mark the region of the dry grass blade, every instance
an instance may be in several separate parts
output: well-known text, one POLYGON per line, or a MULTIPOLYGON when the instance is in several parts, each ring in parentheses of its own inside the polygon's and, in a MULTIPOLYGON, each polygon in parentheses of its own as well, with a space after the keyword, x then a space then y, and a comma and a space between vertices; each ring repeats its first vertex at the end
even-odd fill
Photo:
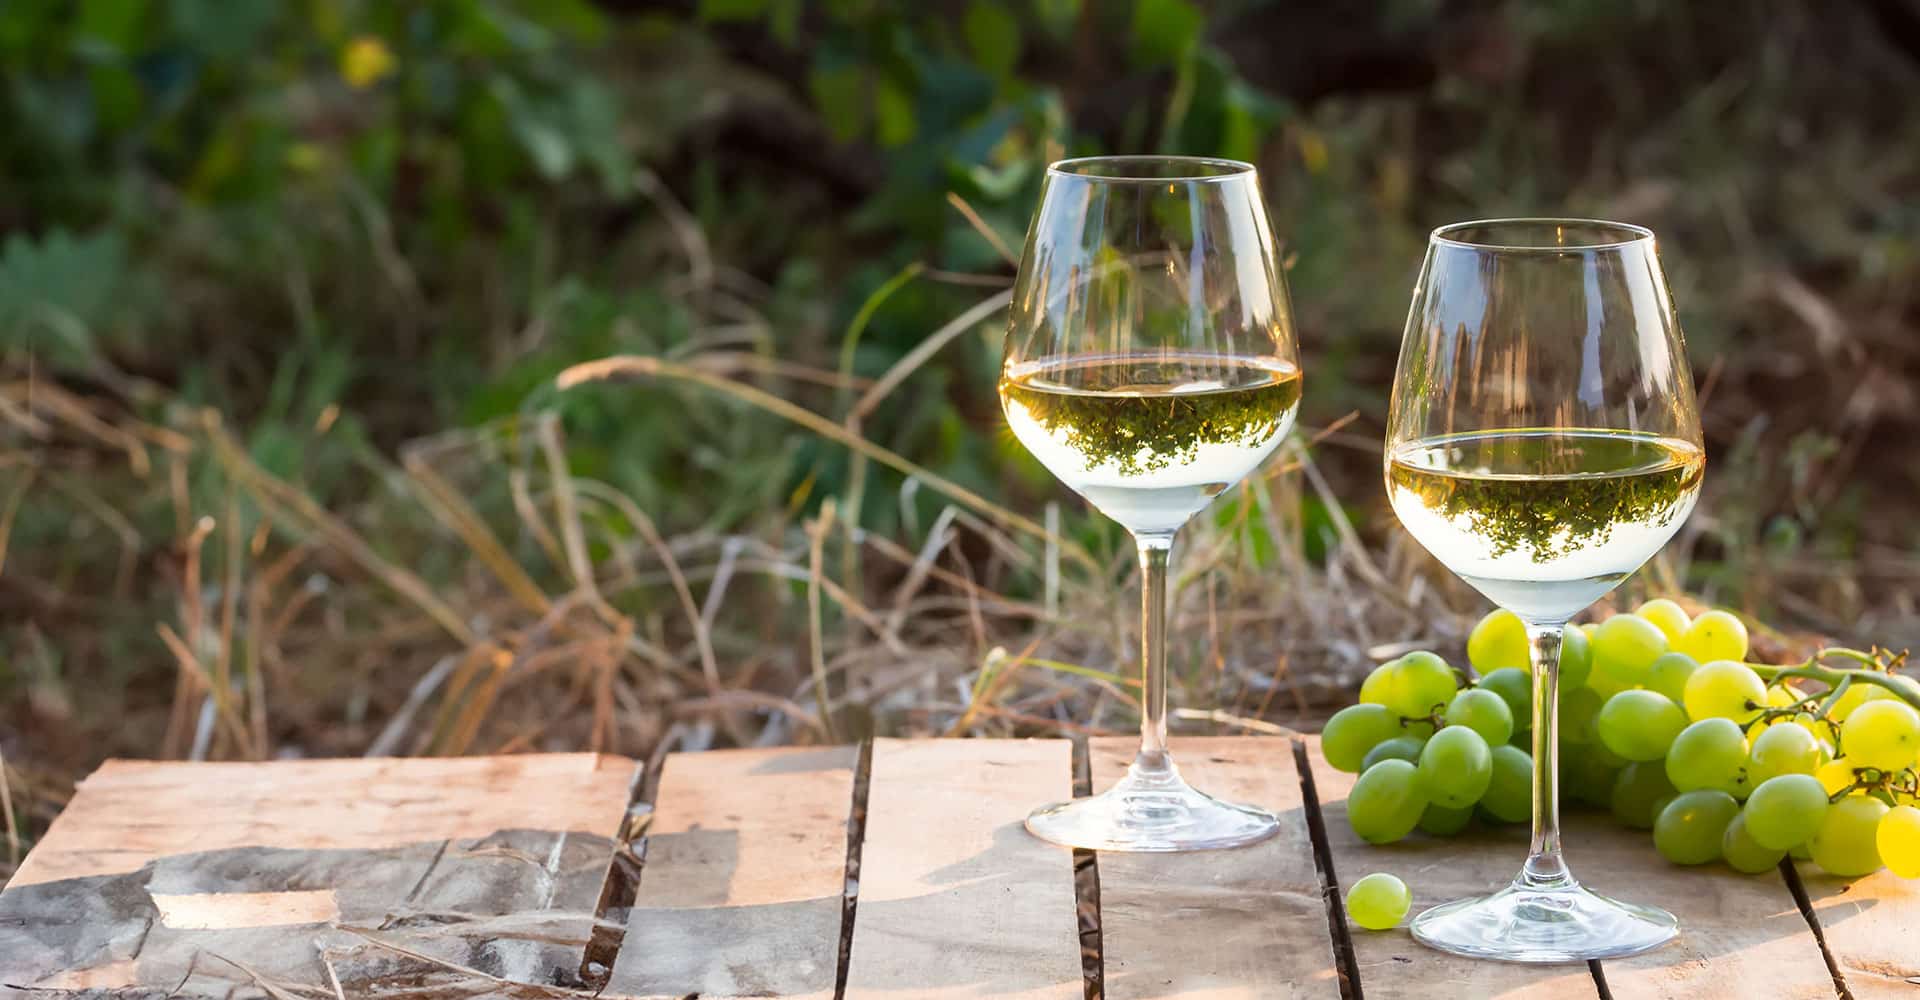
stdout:
POLYGON ((9 865, 17 868, 21 858, 21 841, 3 747, 0 750, 0 817, 4 818, 8 845, 9 865))
POLYGON ((965 199, 955 192, 950 191, 947 195, 948 202, 963 215, 966 219, 1007 263, 1017 268, 1019 264, 1019 257, 1010 248, 1008 244, 972 207, 965 199))
POLYGON ((421 448, 403 449, 401 459, 403 468, 416 486, 425 505, 456 533, 511 594, 533 613, 544 614, 551 604, 548 597, 506 549, 480 516, 451 485, 428 464, 421 448))
POLYGON ((261 509, 291 531, 321 533, 361 568, 416 605, 462 645, 472 645, 478 638, 463 618, 416 575, 381 558, 359 535, 317 504, 302 491, 282 481, 254 463, 224 429, 216 412, 207 410, 202 419, 219 462, 230 476, 252 489, 261 509))
POLYGON ((599 592, 579 517, 573 480, 561 441, 557 415, 546 412, 537 419, 536 434, 548 467, 567 565, 576 585, 595 606, 604 607, 605 603, 599 592))
POLYGON ((433 956, 386 939, 375 934, 349 925, 335 924, 336 929, 364 940, 373 946, 416 961, 494 984, 499 989, 511 994, 527 993, 544 997, 594 998, 599 994, 594 992, 505 979, 477 969, 433 956))
POLYGON ((230 700, 230 693, 215 686, 212 679, 196 658, 184 640, 166 623, 157 623, 156 632, 173 655, 183 673, 191 677, 196 687, 205 690, 213 705, 218 720, 226 726, 227 735, 238 745, 244 746, 246 742, 245 724, 239 717, 230 700))
POLYGON ((838 735, 831 712, 824 653, 824 634, 820 596, 823 573, 823 548, 828 526, 833 518, 835 505, 832 498, 827 498, 822 504, 817 518, 808 524, 809 546, 809 583, 808 588, 809 658, 814 694, 818 705, 820 722, 829 743, 838 743, 838 735))
MULTIPOLYGON (((620 377, 645 376, 666 377, 689 381, 726 393, 851 448, 903 474, 921 479, 926 485, 1001 524, 1041 538, 1049 537, 1042 525, 859 436, 821 416, 755 387, 713 375, 688 366, 650 356, 620 355, 572 366, 558 375, 557 384, 563 391, 588 382, 620 377)), ((1080 546, 1064 539, 1056 539, 1064 551, 1089 568, 1099 568, 1080 546)))
POLYGON ((704 676, 710 693, 718 693, 722 687, 716 656, 712 643, 707 620, 694 598, 680 563, 650 517, 627 495, 606 484, 591 480, 582 480, 576 484, 579 490, 613 506, 627 519, 659 557, 693 633, 704 676))
POLYGON ((985 319, 1007 308, 1011 301, 1012 291, 1008 289, 989 297, 974 305, 923 340, 891 367, 861 398, 851 411, 849 420, 864 421, 884 399, 928 360, 959 336, 968 332, 985 319))
POLYGON ((126 516, 78 480, 58 475, 49 475, 48 482, 56 489, 74 500, 79 507, 99 520, 113 532, 120 544, 120 555, 113 590, 116 599, 125 599, 130 596, 132 583, 142 543, 140 532, 126 516))
POLYGON ((28 464, 17 480, 5 503, 4 508, 0 508, 0 571, 4 571, 8 546, 14 522, 21 505, 37 475, 37 470, 34 465, 28 464))
POLYGON ((306 996, 328 997, 327 991, 312 987, 269 979, 248 965, 237 960, 215 952, 208 951, 199 953, 209 958, 225 963, 244 974, 253 984, 275 1000, 299 1000, 306 996))
POLYGON ((832 742, 832 736, 827 727, 815 713, 809 712, 790 699, 765 692, 735 688, 706 697, 683 699, 676 704, 674 710, 677 717, 695 716, 717 711, 762 710, 779 711, 813 730, 824 740, 832 742))

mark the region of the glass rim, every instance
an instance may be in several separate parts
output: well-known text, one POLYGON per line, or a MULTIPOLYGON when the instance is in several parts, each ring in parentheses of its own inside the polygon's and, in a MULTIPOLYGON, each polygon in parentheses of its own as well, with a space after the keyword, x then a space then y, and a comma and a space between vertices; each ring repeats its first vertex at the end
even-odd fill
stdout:
POLYGON ((1120 154, 1069 158, 1049 163, 1047 175, 1115 183, 1213 183, 1255 176, 1257 168, 1249 162, 1218 157, 1147 154, 1120 154), (1080 168, 1103 166, 1122 168, 1149 165, 1190 167, 1187 175, 1172 174, 1122 173, 1114 174, 1092 173, 1080 168))
POLYGON ((1651 245, 1655 240, 1655 233, 1645 226, 1602 219, 1565 217, 1509 217, 1455 222, 1438 227, 1430 232, 1430 244, 1481 252, 1504 253, 1559 253, 1615 250, 1642 244, 1651 245), (1617 233, 1620 238, 1607 240, 1592 240, 1574 243, 1538 245, 1494 241, 1492 232, 1486 240, 1458 239, 1453 235, 1476 228, 1529 227, 1550 227, 1561 228, 1576 226, 1617 233))

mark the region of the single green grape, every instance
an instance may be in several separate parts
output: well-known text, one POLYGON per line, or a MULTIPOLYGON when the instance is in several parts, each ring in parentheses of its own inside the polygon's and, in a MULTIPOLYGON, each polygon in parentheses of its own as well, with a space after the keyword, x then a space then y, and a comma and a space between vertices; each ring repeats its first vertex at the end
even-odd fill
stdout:
POLYGON ((1426 651, 1416 651, 1401 657, 1386 696, 1385 705, 1403 717, 1422 718, 1441 710, 1453 697, 1459 685, 1453 669, 1437 655, 1426 651))
POLYGON ((1347 773, 1359 773, 1366 754, 1379 744, 1402 734, 1399 716, 1385 706, 1374 704, 1356 704, 1342 709, 1331 717, 1323 728, 1321 742, 1323 755, 1331 767, 1347 773))
POLYGON ((1388 693, 1394 685, 1400 662, 1396 659, 1379 665, 1372 669, 1363 681, 1358 698, 1359 703, 1383 705, 1387 703, 1388 693))
POLYGON ((1624 687, 1631 687, 1642 683, 1653 661, 1669 650, 1667 637, 1654 623, 1633 614, 1619 614, 1602 622, 1592 637, 1592 647, 1594 670, 1624 687))
POLYGON ((1766 687, 1761 677, 1743 663, 1730 660, 1716 660, 1703 664, 1688 677, 1684 691, 1683 706, 1690 717, 1695 720, 1722 718, 1744 723, 1756 718, 1767 701, 1766 687))
POLYGON ((1637 685, 1626 683, 1620 680, 1611 674, 1601 671, 1596 671, 1588 680, 1587 689, 1592 691, 1599 697, 1602 702, 1624 691, 1636 689, 1637 685))
POLYGON ((1727 793, 1710 788, 1683 792, 1666 805, 1654 822, 1654 841, 1657 851, 1673 863, 1685 865, 1703 864, 1720 858, 1725 829, 1740 812, 1740 805, 1727 793))
POLYGON ((1418 766, 1419 777, 1431 801, 1452 808, 1471 807, 1486 791, 1492 776, 1492 749, 1478 732, 1463 726, 1448 726, 1436 733, 1423 748, 1418 766))
POLYGON ((1869 874, 1883 866, 1877 844, 1877 827, 1890 808, 1874 797, 1851 793, 1830 805, 1819 830, 1808 844, 1812 860, 1830 873, 1844 877, 1855 877, 1869 874))
POLYGON ((1486 790, 1479 802, 1481 809, 1503 823, 1523 822, 1531 818, 1533 785, 1533 764, 1531 756, 1523 750, 1509 745, 1492 748, 1492 773, 1486 790))
POLYGON ((1920 809, 1912 805, 1902 805, 1888 811, 1880 820, 1876 829, 1876 847, 1882 861, 1895 875, 1905 879, 1920 879, 1920 809))
POLYGON ((1476 688, 1459 691, 1448 705, 1443 718, 1448 726, 1465 726, 1477 732, 1491 745, 1506 744, 1511 737, 1514 727, 1514 715, 1505 700, 1497 693, 1476 688))
POLYGON ((1531 676, 1528 669, 1516 667, 1504 667, 1482 675, 1477 685, 1480 689, 1492 691, 1500 696, 1508 705, 1516 730, 1526 728, 1521 721, 1530 719, 1532 690, 1531 676))
POLYGON ((1703 663, 1715 660, 1741 661, 1749 650, 1749 637, 1745 625, 1735 616, 1725 611, 1711 609, 1694 619, 1687 631, 1674 644, 1673 648, 1686 653, 1703 663))
POLYGON ((1893 771, 1913 766, 1920 755, 1920 714, 1901 700, 1875 700, 1862 705, 1852 712, 1842 725, 1840 739, 1848 757, 1859 767, 1870 767, 1893 771))
POLYGON ((1628 762, 1654 761, 1664 758, 1674 740, 1688 724, 1687 717, 1680 707, 1662 694, 1646 690, 1628 690, 1615 695, 1604 704, 1597 718, 1596 730, 1604 746, 1628 762))
POLYGON ((1466 647, 1468 660, 1475 672, 1484 676, 1500 669, 1514 668, 1525 671, 1530 668, 1530 646, 1522 620, 1512 611, 1496 608, 1481 619, 1469 634, 1466 647))
POLYGON ((1624 825, 1634 829, 1652 829, 1661 804, 1678 794, 1666 775, 1664 765, 1656 761, 1630 763, 1623 769, 1615 780, 1611 793, 1610 806, 1613 816, 1624 825))
POLYGON ((1678 734, 1668 752, 1665 766, 1666 774, 1675 788, 1683 793, 1698 790, 1719 790, 1733 794, 1743 783, 1750 746, 1737 724, 1725 718, 1707 718, 1691 723, 1678 734))
POLYGON ((1837 794, 1851 785, 1855 779, 1854 766, 1850 759, 1840 756, 1822 765, 1816 770, 1815 775, 1829 796, 1837 794))
POLYGON ((1774 777, 1788 774, 1813 775, 1822 764, 1822 747, 1810 731, 1797 725, 1773 725, 1752 738, 1748 767, 1749 778, 1756 786, 1774 777))
POLYGON ((1591 639, 1587 632, 1577 628, 1569 627, 1564 630, 1558 658, 1559 679, 1562 689, 1575 688, 1588 684, 1592 675, 1594 662, 1591 639))
POLYGON ((1657 626, 1666 637, 1670 645, 1678 641, 1692 623, 1690 616, 1679 604, 1669 599, 1657 598, 1644 602, 1633 613, 1657 626))
POLYGON ((1434 836, 1450 837, 1458 833, 1466 827, 1471 820, 1474 810, 1470 807, 1457 809, 1430 803, 1424 811, 1417 825, 1420 830, 1434 836))
POLYGON ((1590 687, 1561 689, 1559 701, 1559 737, 1562 744, 1586 745, 1595 743, 1598 737, 1596 731, 1598 715, 1604 703, 1602 696, 1590 687))
POLYGON ((1678 705, 1684 704, 1685 686, 1688 679, 1699 667, 1698 662, 1686 654, 1678 652, 1669 652, 1659 657, 1650 665, 1644 684, 1646 688, 1661 693, 1678 705))
POLYGON ((1345 902, 1347 912, 1354 922, 1369 930, 1386 930, 1396 927, 1410 910, 1412 899, 1409 889, 1401 879, 1386 873, 1374 873, 1361 878, 1349 889, 1345 902))
POLYGON ((1735 816, 1724 830, 1720 848, 1722 856, 1729 866, 1742 873, 1755 874, 1776 869, 1779 863, 1786 855, 1786 850, 1767 847, 1756 841, 1750 834, 1747 821, 1747 814, 1743 813, 1735 816))
POLYGON ((1347 802, 1348 818, 1354 832, 1369 843, 1382 844, 1401 840, 1414 829, 1429 801, 1428 793, 1421 782, 1416 765, 1407 761, 1390 759, 1379 763, 1363 772, 1349 793, 1347 802))
POLYGON ((1420 752, 1426 740, 1418 736, 1404 735, 1391 738, 1378 744, 1368 751, 1361 763, 1359 771, 1363 773, 1382 760, 1399 759, 1417 764, 1420 752))
POLYGON ((1786 851, 1813 838, 1820 830, 1828 808, 1828 795, 1817 778, 1804 774, 1787 774, 1770 778, 1755 787, 1746 802, 1747 828, 1753 839, 1767 848, 1786 851))

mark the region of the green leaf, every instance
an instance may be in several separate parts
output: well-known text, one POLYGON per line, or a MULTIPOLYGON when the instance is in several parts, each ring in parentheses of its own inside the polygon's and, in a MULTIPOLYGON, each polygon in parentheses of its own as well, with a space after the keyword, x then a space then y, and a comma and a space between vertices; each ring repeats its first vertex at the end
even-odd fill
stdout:
POLYGON ((963 21, 963 34, 976 63, 997 78, 1006 78, 1017 64, 1022 44, 1020 25, 1014 16, 997 0, 973 0, 966 9, 963 21))
POLYGON ((883 80, 877 90, 876 101, 877 138, 881 145, 888 147, 904 145, 914 137, 916 130, 913 100, 911 96, 891 80, 883 80))
POLYGON ((1045 31, 1056 38, 1065 37, 1072 32, 1080 15, 1082 5, 1081 0, 1034 0, 1033 5, 1035 13, 1045 31))
POLYGON ((146 0, 87 0, 79 4, 79 19, 75 33, 104 44, 123 54, 133 51, 138 38, 140 25, 148 7, 146 0))
POLYGON ((757 19, 767 8, 769 0, 699 0, 697 11, 700 18, 709 21, 740 21, 757 19))
POLYGON ((817 68, 809 75, 809 89, 814 102, 835 138, 843 142, 858 138, 865 130, 867 119, 866 95, 867 83, 865 70, 856 64, 829 68, 817 68))
POLYGON ((1131 55, 1136 65, 1155 66, 1174 64, 1184 58, 1197 41, 1204 25, 1204 14, 1189 0, 1136 0, 1133 14, 1131 55))

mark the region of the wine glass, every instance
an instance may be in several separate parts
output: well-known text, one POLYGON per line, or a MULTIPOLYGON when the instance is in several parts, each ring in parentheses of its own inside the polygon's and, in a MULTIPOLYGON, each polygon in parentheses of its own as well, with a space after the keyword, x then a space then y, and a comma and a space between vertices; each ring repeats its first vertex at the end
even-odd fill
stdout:
POLYGON ((1569 618, 1615 587, 1667 542, 1694 506, 1703 478, 1704 452, 1689 368, 1650 230, 1626 224, 1574 219, 1513 219, 1460 223, 1433 232, 1407 320, 1386 432, 1385 479, 1390 502, 1401 523, 1439 562, 1525 623, 1533 669, 1533 826, 1529 857, 1512 884, 1488 896, 1442 904, 1418 915, 1410 930, 1424 944, 1459 954, 1521 962, 1564 962, 1629 955, 1657 946, 1677 933, 1674 917, 1656 908, 1611 900, 1582 888, 1562 859, 1557 803, 1557 683, 1561 639, 1569 618))
POLYGON ((1170 550, 1180 526, 1255 468, 1277 447, 1294 420, 1302 389, 1291 316, 1255 169, 1230 160, 1165 156, 1120 156, 1066 160, 1050 166, 1016 281, 999 391, 1011 431, 1046 468, 1135 537, 1142 578, 1142 747, 1124 778, 1100 795, 1044 807, 1027 817, 1027 830, 1052 843, 1099 850, 1168 852, 1240 846, 1274 834, 1279 821, 1266 810, 1214 800, 1185 783, 1167 750, 1165 621, 1170 550))

